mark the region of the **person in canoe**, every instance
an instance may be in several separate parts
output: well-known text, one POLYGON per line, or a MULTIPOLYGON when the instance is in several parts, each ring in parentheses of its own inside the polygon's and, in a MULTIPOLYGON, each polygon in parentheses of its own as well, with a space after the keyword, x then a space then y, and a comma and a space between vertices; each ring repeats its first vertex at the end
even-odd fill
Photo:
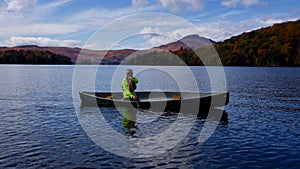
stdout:
MULTIPOLYGON (((122 80, 123 98, 123 100, 128 100, 135 101, 136 107, 139 107, 138 100, 138 99, 134 91, 137 87, 136 84, 138 83, 138 79, 137 78, 133 76, 133 72, 132 69, 127 69, 126 73, 126 77, 122 80)), ((136 113, 137 113, 135 109, 131 107, 124 107, 124 110, 122 114, 123 116, 123 125, 125 133, 125 135, 129 136, 130 137, 134 135, 135 134, 136 122, 136 113)))
POLYGON ((123 98, 124 100, 128 99, 136 101, 138 101, 138 99, 135 93, 136 92, 134 92, 137 87, 136 84, 138 83, 138 79, 137 78, 133 76, 133 70, 131 69, 127 69, 126 73, 126 77, 123 79, 122 84, 123 94, 123 98))

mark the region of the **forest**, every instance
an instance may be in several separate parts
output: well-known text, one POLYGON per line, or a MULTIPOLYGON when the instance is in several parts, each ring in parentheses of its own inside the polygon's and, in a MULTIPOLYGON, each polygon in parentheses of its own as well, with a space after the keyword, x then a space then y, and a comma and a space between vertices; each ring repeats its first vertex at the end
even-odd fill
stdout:
POLYGON ((52 53, 53 52, 46 51, 42 51, 24 50, 2 50, 4 51, 0 51, 0 63, 3 64, 73 64, 70 58, 68 57, 52 53))
POLYGON ((292 22, 289 22, 278 24, 265 28, 263 28, 236 36, 222 42, 215 43, 215 47, 218 52, 221 59, 224 65, 233 66, 300 66, 300 20, 292 22))

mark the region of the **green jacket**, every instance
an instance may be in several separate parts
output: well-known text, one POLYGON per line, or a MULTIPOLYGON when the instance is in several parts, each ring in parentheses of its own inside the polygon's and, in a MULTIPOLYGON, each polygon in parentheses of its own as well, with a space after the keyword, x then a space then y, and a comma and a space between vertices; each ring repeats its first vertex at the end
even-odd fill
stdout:
MULTIPOLYGON (((127 80, 125 79, 123 79, 122 83, 123 93, 123 97, 124 99, 128 98, 132 98, 135 94, 134 95, 134 91, 130 91, 130 88, 127 80)), ((138 83, 138 79, 135 77, 133 77, 132 82, 134 84, 138 83)))

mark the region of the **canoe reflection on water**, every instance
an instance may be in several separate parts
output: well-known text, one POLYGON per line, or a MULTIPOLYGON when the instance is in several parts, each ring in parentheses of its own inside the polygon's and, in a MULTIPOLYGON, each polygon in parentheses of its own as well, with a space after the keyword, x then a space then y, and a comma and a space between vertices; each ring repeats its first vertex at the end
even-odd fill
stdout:
POLYGON ((103 107, 125 107, 130 109, 137 108, 144 109, 148 109, 154 112, 172 112, 189 113, 196 114, 200 117, 207 117, 208 112, 212 112, 212 109, 224 108, 228 104, 229 100, 229 92, 216 92, 204 93, 182 92, 164 92, 153 91, 149 92, 135 92, 139 99, 139 102, 135 101, 123 100, 122 97, 123 96, 122 92, 80 92, 81 104, 82 107, 96 106, 103 107))
MULTIPOLYGON (((145 115, 144 117, 140 117, 143 113, 147 114, 152 113, 152 116, 150 115, 152 119, 154 118, 159 121, 159 117, 164 117, 169 118, 165 116, 173 117, 178 115, 178 113, 172 112, 162 112, 161 114, 157 114, 159 112, 156 112, 156 115, 152 112, 145 112, 148 110, 142 111, 140 111, 137 109, 130 108, 124 107, 122 112, 119 112, 122 114, 123 122, 122 121, 124 135, 128 136, 129 137, 135 137, 136 132, 140 129, 138 127, 140 123, 148 122, 145 119, 145 115)), ((211 109, 210 112, 202 113, 198 114, 197 118, 200 119, 204 119, 214 121, 222 122, 222 124, 227 124, 228 122, 228 114, 225 110, 219 109, 211 109)), ((150 120, 148 121, 152 122, 154 121, 150 120)))
MULTIPOLYGON (((83 129, 90 138, 99 146, 110 152, 121 153, 127 153, 125 152, 133 153, 138 157, 144 157, 144 156, 159 152, 164 152, 171 149, 170 145, 177 145, 185 138, 192 142, 199 138, 202 133, 202 137, 206 137, 205 133, 209 132, 215 126, 227 126, 227 121, 221 122, 211 121, 215 118, 211 114, 218 115, 223 114, 224 110, 215 110, 209 114, 207 118, 212 119, 207 121, 199 117, 195 117, 187 114, 172 112, 154 112, 150 110, 142 109, 134 109, 136 108, 129 109, 125 107, 121 108, 105 107, 83 107, 77 110, 77 116, 83 129)), ((227 116, 223 116, 223 119, 227 120, 227 116)))
POLYGON ((125 136, 129 138, 135 138, 146 137, 150 135, 158 134, 164 131, 173 124, 177 121, 183 125, 186 125, 183 123, 194 123, 193 120, 195 117, 197 121, 207 120, 216 122, 220 122, 219 124, 223 125, 228 123, 228 114, 225 110, 219 109, 211 109, 209 113, 201 113, 196 116, 189 114, 180 113, 172 112, 154 112, 150 110, 124 107, 120 108, 108 107, 82 107, 78 113, 78 117, 81 123, 84 128, 91 136, 95 136, 100 133, 103 137, 103 131, 108 131, 112 128, 125 136), (190 121, 186 119, 191 119, 190 121), (185 119, 188 121, 183 120, 185 119))

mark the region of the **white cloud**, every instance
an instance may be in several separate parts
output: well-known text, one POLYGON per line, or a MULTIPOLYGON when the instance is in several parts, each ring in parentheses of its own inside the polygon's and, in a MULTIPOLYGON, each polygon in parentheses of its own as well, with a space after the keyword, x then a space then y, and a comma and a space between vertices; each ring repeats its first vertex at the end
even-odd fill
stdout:
POLYGON ((196 29, 192 27, 187 27, 189 28, 185 28, 177 29, 173 31, 172 31, 170 36, 177 39, 180 39, 186 36, 193 34, 198 34, 203 32, 199 31, 199 29, 196 29))
POLYGON ((132 6, 135 8, 145 7, 145 6, 149 5, 150 2, 147 0, 132 0, 132 6))
POLYGON ((82 46, 82 42, 77 40, 63 40, 53 39, 45 37, 26 37, 12 36, 7 43, 8 44, 11 46, 26 45, 31 45, 48 46, 71 46, 73 47, 78 46, 82 46))
POLYGON ((266 24, 262 24, 260 19, 248 19, 250 20, 234 21, 225 21, 213 22, 200 25, 197 26, 200 31, 204 36, 204 37, 209 38, 215 41, 222 41, 226 39, 233 37, 231 36, 236 36, 242 33, 247 32, 258 29, 264 27, 269 26, 271 26, 266 24))
POLYGON ((291 21, 295 21, 300 19, 296 17, 286 17, 280 18, 264 17, 266 18, 262 18, 256 19, 255 23, 256 21, 257 23, 262 25, 263 26, 270 26, 274 24, 286 22, 291 21))
POLYGON ((48 23, 50 24, 44 23, 40 23, 42 24, 32 24, 18 25, 20 24, 14 25, 9 25, 5 26, 5 25, 0 27, 0 36, 6 37, 4 36, 21 35, 46 35, 44 34, 51 35, 64 35, 66 34, 78 32, 80 29, 81 31, 82 26, 78 25, 69 24, 57 23, 48 23))
POLYGON ((221 3, 222 6, 229 7, 234 7, 238 5, 238 4, 242 4, 243 6, 248 7, 255 5, 259 5, 266 4, 264 3, 259 0, 223 0, 221 3))
POLYGON ((32 9, 33 11, 37 5, 37 0, 4 0, 4 2, 2 3, 0 3, 0 17, 1 23, 0 21, 0 26, 5 23, 5 25, 7 25, 11 22, 15 22, 20 19, 24 19, 24 16, 27 14, 31 13, 32 9))
POLYGON ((58 0, 47 3, 42 4, 37 6, 37 0, 5 0, 6 6, 0 6, 0 20, 1 18, 0 27, 0 36, 5 37, 15 36, 16 35, 21 36, 34 35, 34 36, 47 34, 52 35, 56 35, 76 32, 83 27, 78 24, 73 24, 66 21, 62 21, 50 22, 47 17, 49 12, 66 3, 72 0, 58 0))
POLYGON ((172 12, 179 12, 183 10, 185 11, 196 10, 201 10, 203 7, 203 0, 158 0, 164 8, 165 8, 171 11, 172 12))
POLYGON ((167 36, 159 35, 153 35, 151 36, 144 36, 145 38, 145 42, 144 46, 148 48, 162 45, 175 41, 174 39, 167 36))
POLYGON ((238 4, 240 0, 223 0, 221 3, 222 6, 229 7, 234 7, 238 4))
POLYGON ((287 18, 288 17, 282 18, 277 18, 269 17, 267 18, 257 18, 238 21, 224 21, 214 22, 198 25, 197 26, 197 27, 204 36, 211 39, 215 41, 222 41, 245 32, 249 32, 260 28, 271 26, 274 24, 279 23, 290 21, 295 21, 298 19, 293 17, 287 18))
POLYGON ((58 7, 72 1, 73 0, 58 0, 60 1, 56 1, 46 4, 45 4, 43 8, 53 8, 58 7))
POLYGON ((220 15, 222 16, 220 17, 224 18, 233 16, 242 14, 243 12, 244 14, 244 11, 234 10, 232 11, 230 11, 220 15))
POLYGON ((169 10, 171 12, 176 13, 184 11, 194 11, 203 9, 204 0, 156 0, 152 1, 146 0, 132 0, 132 6, 135 8, 144 7, 148 5, 152 5, 158 7, 169 10))
POLYGON ((164 31, 157 27, 154 28, 150 27, 145 27, 138 33, 143 34, 143 38, 145 42, 144 45, 146 48, 154 47, 166 44, 172 42, 176 41, 186 36, 193 34, 199 34, 199 30, 198 32, 195 28, 185 28, 173 29, 169 31, 164 31))
POLYGON ((51 20, 51 17, 48 19, 50 13, 66 3, 70 2, 70 0, 65 0, 63 1, 55 1, 40 5, 27 11, 17 11, 11 12, 7 10, 5 6, 0 6, 0 36, 2 40, 1 44, 5 46, 11 44, 6 44, 4 43, 10 41, 9 38, 13 36, 17 37, 38 36, 45 37, 43 36, 50 37, 60 35, 62 35, 66 37, 79 36, 93 32, 100 28, 102 26, 122 16, 126 15, 131 14, 137 10, 130 8, 123 8, 111 10, 101 9, 100 10, 92 9, 82 11, 58 18, 55 22, 51 20))
POLYGON ((145 27, 139 32, 142 34, 152 34, 150 33, 155 34, 161 34, 162 32, 158 27, 152 28, 154 27, 145 27))
POLYGON ((49 13, 50 12, 63 5, 66 3, 70 2, 72 0, 58 0, 47 3, 43 3, 39 4, 37 1, 39 0, 4 0, 5 2, 1 4, 0 2, 0 27, 3 25, 8 25, 12 23, 20 23, 20 27, 25 24, 31 24, 31 22, 35 22, 37 20, 45 20, 46 16, 47 18, 49 13))
POLYGON ((18 11, 31 8, 37 5, 37 0, 4 0, 5 4, 6 2, 7 7, 6 9, 10 11, 18 11))
POLYGON ((205 36, 203 37, 209 38, 215 41, 221 41, 239 33, 240 31, 237 25, 231 22, 215 22, 213 23, 208 23, 203 25, 199 25, 198 28, 200 32, 205 36))

